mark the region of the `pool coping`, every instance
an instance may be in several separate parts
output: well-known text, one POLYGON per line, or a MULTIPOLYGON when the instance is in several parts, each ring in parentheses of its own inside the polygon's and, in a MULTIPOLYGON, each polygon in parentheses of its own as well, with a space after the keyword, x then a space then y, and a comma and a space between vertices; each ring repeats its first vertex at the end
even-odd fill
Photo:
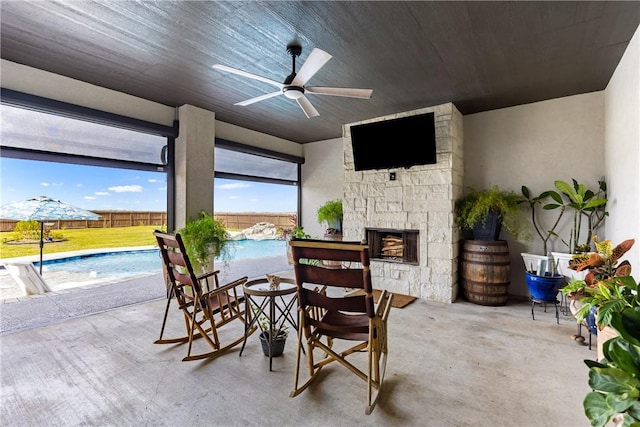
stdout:
MULTIPOLYGON (((101 248, 80 250, 54 253, 50 254, 43 254, 43 262, 48 261, 79 256, 91 255, 116 252, 136 251, 158 249, 158 245, 149 245, 145 246, 138 246, 109 248, 101 248)), ((31 255, 29 256, 6 258, 0 258, 0 265, 19 263, 24 263, 28 262, 31 263, 40 261, 40 255, 31 255)))

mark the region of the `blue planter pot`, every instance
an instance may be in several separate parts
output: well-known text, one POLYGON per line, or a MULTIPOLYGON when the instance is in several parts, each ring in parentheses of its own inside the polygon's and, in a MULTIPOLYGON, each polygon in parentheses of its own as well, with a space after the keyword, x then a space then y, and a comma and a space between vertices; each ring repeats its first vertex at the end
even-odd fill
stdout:
POLYGON ((589 330, 590 334, 595 335, 597 335, 598 330, 595 317, 596 308, 594 307, 592 308, 591 308, 590 312, 585 319, 585 323, 586 323, 589 330))
POLYGON ((540 276, 527 272, 526 275, 527 284, 531 297, 531 298, 543 301, 556 301, 559 290, 563 285, 564 287, 565 280, 564 276, 560 275, 552 276, 548 275, 544 276, 540 276))

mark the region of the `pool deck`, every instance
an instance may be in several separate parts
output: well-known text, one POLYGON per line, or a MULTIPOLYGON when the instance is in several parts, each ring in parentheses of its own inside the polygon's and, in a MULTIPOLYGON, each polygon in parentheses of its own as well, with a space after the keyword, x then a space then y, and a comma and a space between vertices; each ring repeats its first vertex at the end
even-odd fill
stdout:
MULTIPOLYGON (((106 276, 102 277, 98 277, 90 272, 82 273, 73 273, 61 271, 47 271, 45 267, 42 276, 47 284, 56 292, 72 288, 83 287, 92 287, 123 280, 122 278, 106 276)), ((32 263, 41 261, 39 255, 33 255, 29 256, 8 258, 0 258, 0 291, 0 300, 11 300, 17 298, 26 298, 23 291, 18 284, 4 267, 7 265, 25 263, 32 263)), ((43 255, 43 261, 47 261, 73 257, 115 252, 122 252, 157 249, 157 246, 141 246, 118 248, 106 248, 61 252, 43 255)))
MULTIPOLYGON (((106 281, 96 280, 80 283, 76 286, 60 288, 53 286, 54 291, 38 295, 20 296, 3 299, 0 305, 0 334, 24 330, 59 322, 71 318, 104 312, 111 309, 166 298, 166 292, 161 272, 132 278, 106 281)), ((285 255, 250 259, 227 261, 217 264, 215 268, 220 270, 220 281, 224 283, 243 276, 255 278, 270 274, 277 274, 291 278, 293 274, 292 268, 288 263, 285 255)), ((0 276, 0 283, 5 279, 14 280, 6 273, 8 277, 0 276)))

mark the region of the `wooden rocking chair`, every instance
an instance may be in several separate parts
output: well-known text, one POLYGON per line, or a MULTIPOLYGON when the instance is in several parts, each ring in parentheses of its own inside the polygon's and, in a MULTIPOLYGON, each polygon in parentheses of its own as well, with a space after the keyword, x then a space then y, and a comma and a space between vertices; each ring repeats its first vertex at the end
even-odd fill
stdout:
MULTIPOLYGON (((244 277, 223 285, 219 284, 218 271, 209 272, 199 275, 195 274, 187 254, 180 234, 169 234, 156 230, 154 234, 157 240, 163 260, 168 289, 166 306, 159 339, 154 342, 158 344, 179 343, 188 343, 187 355, 182 361, 186 361, 217 357, 233 347, 243 342, 245 335, 245 299, 241 288, 248 278, 244 277), (186 332, 184 336, 173 338, 163 338, 168 314, 172 299, 175 299, 184 318, 186 332), (237 328, 240 334, 237 338, 223 344, 218 331, 221 327, 231 323, 242 323, 241 327, 237 328), (196 354, 192 354, 193 340, 203 338, 212 347, 211 351, 196 354)), ((246 332, 248 336, 255 331, 256 326, 246 332)))
POLYGON ((290 241, 293 256, 299 306, 299 326, 294 388, 289 396, 296 396, 306 389, 317 376, 321 369, 332 362, 338 362, 367 383, 367 404, 365 413, 370 414, 376 405, 384 377, 388 350, 387 341, 387 319, 391 308, 392 294, 382 291, 379 301, 375 306, 370 272, 368 246, 357 242, 340 242, 305 239, 297 240, 290 241), (359 368, 347 360, 347 356, 363 352, 367 354, 367 368, 359 368), (300 378, 300 365, 302 361, 302 348, 306 343, 308 378, 303 382, 300 378), (348 348, 338 351, 334 348, 334 340, 356 341, 348 344, 348 348), (363 291, 362 295, 350 296, 346 293, 355 288, 363 291), (314 359, 314 350, 318 350, 318 359, 314 359), (332 291, 339 296, 331 296, 332 291), (336 267, 336 261, 342 264, 336 267))

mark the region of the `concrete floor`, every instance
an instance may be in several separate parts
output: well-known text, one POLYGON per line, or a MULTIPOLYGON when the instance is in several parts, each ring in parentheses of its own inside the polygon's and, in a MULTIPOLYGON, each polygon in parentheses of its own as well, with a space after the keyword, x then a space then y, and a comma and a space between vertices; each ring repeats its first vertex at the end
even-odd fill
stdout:
MULTIPOLYGON (((153 344, 159 333, 165 301, 159 294, 144 302, 128 302, 126 306, 98 309, 96 314, 79 313, 22 328, 15 322, 4 323, 4 317, 37 317, 38 298, 1 305, 4 331, 0 336, 1 426, 188 426, 203 425, 226 426, 354 426, 590 426, 582 410, 582 400, 589 390, 583 358, 595 359, 595 353, 569 339, 576 329, 574 320, 562 316, 558 325, 552 308, 545 313, 541 307, 536 308, 536 320, 532 320, 528 301, 514 300, 504 307, 483 307, 463 301, 450 304, 419 300, 402 309, 393 309, 389 319, 390 354, 383 391, 378 406, 371 415, 364 415, 366 384, 339 365, 327 367, 320 380, 296 398, 290 398, 295 358, 295 337, 291 333, 283 355, 273 360, 273 372, 268 371, 268 358, 263 355, 256 335, 251 336, 241 358, 238 347, 217 360, 182 362, 187 346, 153 344)), ((63 294, 53 305, 63 306, 66 298, 81 302, 80 291, 63 294)), ((163 287, 157 276, 143 279, 148 287, 163 287)), ((124 281, 119 293, 131 293, 132 284, 124 281)), ((171 328, 181 327, 177 312, 173 312, 171 328)), ((84 301, 100 289, 93 289, 94 293, 84 292, 84 301)), ((92 300, 105 300, 111 297, 93 296, 92 300)))

